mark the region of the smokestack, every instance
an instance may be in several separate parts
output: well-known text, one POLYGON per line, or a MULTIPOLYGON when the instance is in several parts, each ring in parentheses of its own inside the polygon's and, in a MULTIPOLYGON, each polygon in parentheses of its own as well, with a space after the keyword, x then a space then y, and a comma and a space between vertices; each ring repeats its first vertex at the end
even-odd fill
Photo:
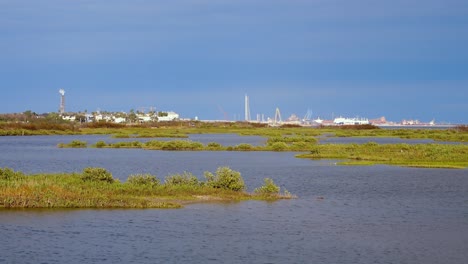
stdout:
POLYGON ((65 112, 65 93, 64 89, 60 89, 59 92, 61 96, 60 101, 60 106, 59 111, 62 116, 65 112))

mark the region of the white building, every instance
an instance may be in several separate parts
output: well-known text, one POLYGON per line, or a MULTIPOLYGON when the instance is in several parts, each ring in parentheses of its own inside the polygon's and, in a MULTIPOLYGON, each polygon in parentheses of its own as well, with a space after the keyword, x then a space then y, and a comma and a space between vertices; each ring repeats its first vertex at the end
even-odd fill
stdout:
POLYGON ((125 123, 126 122, 126 118, 122 117, 115 117, 114 120, 115 123, 125 123))
POLYGON ((71 121, 75 121, 76 120, 76 116, 72 115, 74 116, 64 116, 66 115, 62 116, 63 121, 64 120, 71 121))
POLYGON ((170 112, 167 112, 167 116, 158 116, 158 121, 172 121, 178 119, 179 119, 179 114, 176 113, 172 111, 168 111, 170 112))
POLYGON ((351 118, 337 117, 339 118, 335 118, 333 122, 336 125, 362 125, 369 124, 369 122, 367 118, 351 118))

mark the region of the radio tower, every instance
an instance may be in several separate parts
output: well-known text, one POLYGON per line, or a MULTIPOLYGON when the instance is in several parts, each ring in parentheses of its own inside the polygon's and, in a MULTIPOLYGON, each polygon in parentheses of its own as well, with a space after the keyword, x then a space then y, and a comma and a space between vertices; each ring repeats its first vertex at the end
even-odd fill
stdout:
POLYGON ((250 113, 249 98, 247 94, 245 96, 245 121, 249 121, 251 120, 250 113))
POLYGON ((61 96, 60 101, 60 106, 59 111, 62 116, 65 112, 65 93, 64 89, 60 89, 59 92, 61 96))

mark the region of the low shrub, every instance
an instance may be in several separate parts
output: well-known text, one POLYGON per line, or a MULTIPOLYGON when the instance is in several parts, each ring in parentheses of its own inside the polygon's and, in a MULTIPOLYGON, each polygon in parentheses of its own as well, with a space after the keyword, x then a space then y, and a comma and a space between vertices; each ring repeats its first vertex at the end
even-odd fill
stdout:
POLYGON ((268 178, 265 178, 264 181, 264 185, 260 187, 255 189, 254 192, 258 194, 267 195, 276 195, 280 193, 280 187, 275 184, 272 179, 268 178))
POLYGON ((11 180, 18 179, 24 177, 24 174, 21 172, 16 172, 12 169, 8 168, 0 168, 0 180, 11 180))
POLYGON ((103 141, 99 141, 95 144, 96 148, 102 148, 106 146, 107 144, 103 141))
POLYGON ((164 142, 156 140, 149 140, 151 141, 147 141, 144 145, 145 148, 150 149, 161 149, 163 145, 164 142))
POLYGON ((141 185, 153 187, 160 185, 160 181, 159 180, 156 176, 149 174, 133 174, 135 175, 130 175, 127 181, 129 184, 136 185, 141 185))
POLYGON ((253 146, 249 144, 245 143, 242 143, 238 145, 235 148, 236 150, 247 151, 253 150, 253 146))
POLYGON ((132 141, 130 142, 118 142, 110 144, 111 147, 114 148, 142 148, 143 144, 141 142, 137 141, 132 141))
POLYGON ((457 131, 464 132, 468 132, 468 125, 459 125, 455 127, 454 130, 457 131))
POLYGON ((201 150, 204 148, 203 144, 199 142, 195 142, 184 140, 174 140, 176 141, 172 141, 164 142, 162 145, 162 150, 201 150))
POLYGON ((314 147, 316 145, 306 142, 293 142, 291 146, 290 147, 291 150, 298 151, 305 151, 314 147))
POLYGON ((214 188, 218 188, 235 191, 241 191, 245 189, 245 184, 243 179, 241 176, 240 172, 232 170, 228 167, 219 167, 216 171, 215 175, 210 172, 205 172, 205 177, 207 180, 207 185, 214 188))
POLYGON ((197 177, 193 175, 194 174, 187 172, 185 172, 181 174, 176 174, 168 176, 165 179, 165 184, 169 186, 174 185, 178 186, 182 185, 189 186, 199 186, 200 182, 197 177))
POLYGON ((321 154, 320 153, 320 147, 316 146, 312 147, 310 150, 310 154, 317 155, 321 154))
POLYGON ((207 147, 208 150, 220 150, 224 147, 219 143, 215 142, 209 142, 206 147, 207 147))
POLYGON ((288 145, 286 143, 282 142, 276 142, 272 144, 271 143, 270 148, 274 151, 284 151, 288 149, 288 145))
POLYGON ((75 140, 71 141, 68 145, 69 147, 76 148, 86 148, 87 146, 87 142, 78 140, 75 140))
POLYGON ((87 142, 78 140, 74 140, 67 144, 63 143, 59 143, 58 146, 60 148, 86 148, 87 146, 87 142))
POLYGON ((82 175, 81 173, 81 178, 84 182, 85 181, 104 182, 113 183, 115 180, 110 172, 103 168, 96 168, 88 167, 84 169, 82 175))

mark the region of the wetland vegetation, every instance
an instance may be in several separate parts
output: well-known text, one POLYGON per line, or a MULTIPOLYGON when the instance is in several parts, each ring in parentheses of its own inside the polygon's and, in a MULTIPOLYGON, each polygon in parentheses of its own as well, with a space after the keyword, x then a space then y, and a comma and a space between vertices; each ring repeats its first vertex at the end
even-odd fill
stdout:
POLYGON ((337 164, 348 165, 370 165, 379 164, 394 165, 412 167, 439 168, 468 168, 468 145, 462 144, 457 145, 447 144, 378 144, 374 142, 370 142, 365 144, 330 144, 316 145, 315 149, 305 154, 300 154, 296 156, 300 158, 323 159, 335 159, 344 160, 337 164))
POLYGON ((37 174, 29 175, 7 168, 0 168, 0 208, 179 208, 188 203, 205 202, 229 202, 247 200, 273 200, 295 198, 288 191, 280 192, 280 188, 270 179, 265 179, 265 186, 259 187, 252 193, 245 192, 246 186, 240 173, 227 167, 219 167, 215 173, 206 172, 204 182, 189 172, 167 176, 162 183, 155 175, 147 174, 130 175, 125 183, 113 178, 110 172, 102 168, 86 168, 80 173, 37 174))
POLYGON ((292 135, 313 137, 324 136, 347 137, 396 137, 404 139, 431 139, 437 141, 462 142, 468 142, 468 127, 464 125, 442 129, 382 129, 373 125, 301 127, 286 125, 278 127, 269 127, 265 124, 238 122, 207 123, 196 121, 185 121, 157 122, 145 124, 138 124, 126 125, 107 122, 77 123, 68 122, 51 118, 33 122, 0 122, 0 136, 53 135, 111 135, 116 138, 187 138, 189 134, 221 134, 230 133, 242 135, 252 135, 263 136, 268 138, 292 135))
POLYGON ((467 144, 452 145, 440 144, 420 144, 416 145, 400 144, 389 144, 381 145, 374 143, 370 143, 362 145, 350 144, 317 144, 323 139, 329 137, 392 137, 404 139, 430 139, 435 141, 454 142, 464 143, 468 142, 468 127, 463 125, 455 127, 442 129, 383 129, 370 125, 319 127, 303 127, 291 126, 269 127, 263 124, 240 122, 212 123, 206 123, 195 121, 176 121, 147 124, 124 125, 102 122, 88 123, 82 124, 45 122, 41 123, 0 123, 0 135, 72 134, 79 135, 110 135, 114 138, 135 139, 131 141, 113 142, 100 141, 91 145, 84 141, 74 140, 68 143, 59 143, 58 148, 84 148, 88 147, 103 148, 135 148, 149 150, 178 151, 283 151, 308 152, 297 157, 320 159, 344 159, 339 164, 353 165, 384 164, 404 166, 455 168, 466 168, 468 161, 466 153, 467 144), (226 133, 244 136, 260 136, 265 137, 265 144, 256 146, 246 143, 230 146, 225 146, 217 142, 203 143, 186 139, 191 134, 228 134, 226 133), (155 138, 174 138, 168 141, 155 138), (138 141, 144 137, 145 141, 138 141))

